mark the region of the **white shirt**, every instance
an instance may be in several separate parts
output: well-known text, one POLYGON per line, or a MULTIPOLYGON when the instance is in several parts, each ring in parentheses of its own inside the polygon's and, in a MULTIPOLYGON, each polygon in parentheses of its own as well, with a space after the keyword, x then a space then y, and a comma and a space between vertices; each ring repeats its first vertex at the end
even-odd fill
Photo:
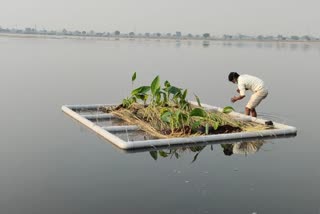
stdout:
POLYGON ((238 76, 238 89, 240 90, 240 94, 241 96, 245 96, 245 92, 246 90, 250 90, 255 93, 256 92, 262 90, 266 90, 265 84, 264 84, 263 80, 260 79, 256 77, 249 75, 245 74, 238 76))
POLYGON ((253 154, 257 152, 262 146, 264 141, 260 140, 255 141, 243 142, 235 143, 233 146, 233 153, 236 154, 244 155, 253 154))

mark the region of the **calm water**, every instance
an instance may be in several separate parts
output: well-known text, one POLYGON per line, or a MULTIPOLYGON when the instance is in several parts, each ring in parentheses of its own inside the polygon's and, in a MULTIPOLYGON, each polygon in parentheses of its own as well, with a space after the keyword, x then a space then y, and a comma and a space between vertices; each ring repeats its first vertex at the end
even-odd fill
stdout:
MULTIPOLYGON (((53 214, 151 213, 289 213, 320 214, 320 146, 318 133, 319 86, 320 44, 235 43, 217 42, 204 47, 201 42, 149 41, 101 41, 79 40, 23 39, 0 37, 0 89, 2 112, 0 127, 0 214, 53 214), (159 74, 163 80, 168 79, 174 84, 189 89, 191 96, 194 92, 206 103, 219 106, 230 105, 230 97, 234 96, 235 86, 227 81, 227 74, 232 71, 253 74, 264 79, 270 90, 269 96, 257 110, 264 117, 298 127, 298 136, 291 138, 266 140, 255 154, 242 154, 224 155, 222 146, 216 145, 195 149, 177 149, 178 160, 174 154, 154 160, 149 152, 125 153, 115 148, 62 113, 60 109, 62 104, 117 103, 128 94, 131 87, 131 73, 138 72, 137 84, 146 84, 159 74)), ((243 111, 246 100, 233 105, 239 111, 243 111)))

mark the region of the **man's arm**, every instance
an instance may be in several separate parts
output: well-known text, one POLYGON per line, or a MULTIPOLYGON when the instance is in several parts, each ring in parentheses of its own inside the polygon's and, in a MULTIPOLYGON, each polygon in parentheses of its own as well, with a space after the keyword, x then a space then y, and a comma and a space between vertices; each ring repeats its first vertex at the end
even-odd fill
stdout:
POLYGON ((237 96, 233 96, 235 97, 231 98, 231 102, 233 103, 244 98, 245 97, 245 93, 246 89, 245 84, 241 82, 238 82, 238 87, 237 92, 241 95, 237 96))
POLYGON ((239 100, 243 99, 245 96, 246 95, 241 95, 237 96, 233 96, 235 97, 231 98, 231 102, 234 103, 239 100))

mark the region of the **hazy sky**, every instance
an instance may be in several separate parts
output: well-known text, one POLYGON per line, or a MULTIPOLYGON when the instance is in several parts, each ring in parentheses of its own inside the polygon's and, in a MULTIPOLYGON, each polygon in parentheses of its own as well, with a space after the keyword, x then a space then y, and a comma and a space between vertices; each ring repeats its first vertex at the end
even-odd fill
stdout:
POLYGON ((239 33, 254 34, 279 34, 294 35, 311 34, 316 36, 320 36, 320 0, 200 0, 157 0, 159 1, 151 0, 0 0, 0 26, 12 28, 16 26, 20 28, 36 25, 38 29, 44 28, 60 30, 66 28, 72 30, 90 30, 112 32, 116 30, 123 32, 135 31, 138 32, 171 32, 182 31, 182 33, 201 33, 208 32, 212 34, 220 35, 226 33, 234 34, 239 33))

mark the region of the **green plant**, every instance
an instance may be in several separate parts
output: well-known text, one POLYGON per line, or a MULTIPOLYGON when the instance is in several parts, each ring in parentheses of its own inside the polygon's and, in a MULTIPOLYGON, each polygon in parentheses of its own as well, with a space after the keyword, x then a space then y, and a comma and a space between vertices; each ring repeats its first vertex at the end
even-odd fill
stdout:
MULTIPOLYGON (((169 126, 172 134, 175 130, 179 131, 186 132, 185 128, 187 127, 191 128, 195 132, 197 132, 197 129, 201 126, 205 127, 205 133, 208 134, 211 126, 215 130, 217 130, 221 124, 221 120, 217 117, 215 113, 206 112, 201 105, 200 98, 196 95, 194 95, 198 104, 199 108, 192 108, 187 98, 188 90, 177 87, 172 85, 169 81, 165 81, 163 86, 161 89, 161 84, 160 77, 156 76, 151 83, 150 86, 141 86, 132 90, 131 97, 127 98, 123 100, 123 106, 128 109, 132 104, 137 102, 142 101, 145 106, 148 106, 148 100, 151 96, 150 105, 150 110, 159 106, 160 107, 160 120, 169 126)), ((229 113, 234 109, 229 106, 224 109, 224 113, 229 113)), ((135 71, 132 77, 132 86, 136 79, 137 75, 135 71)))
POLYGON ((170 125, 171 131, 172 132, 174 132, 175 129, 183 130, 188 123, 189 117, 190 116, 183 111, 178 109, 174 110, 167 108, 166 108, 162 111, 161 116, 161 120, 166 123, 170 125))
POLYGON ((190 112, 190 116, 192 117, 196 117, 197 118, 192 126, 194 129, 200 127, 198 126, 203 125, 205 128, 205 133, 208 134, 210 126, 213 127, 214 130, 217 130, 221 124, 219 123, 222 121, 217 120, 217 119, 214 113, 206 112, 204 109, 200 108, 195 108, 190 112))
POLYGON ((227 113, 226 114, 233 112, 231 111, 234 111, 234 108, 230 106, 227 106, 223 108, 223 113, 227 113))

